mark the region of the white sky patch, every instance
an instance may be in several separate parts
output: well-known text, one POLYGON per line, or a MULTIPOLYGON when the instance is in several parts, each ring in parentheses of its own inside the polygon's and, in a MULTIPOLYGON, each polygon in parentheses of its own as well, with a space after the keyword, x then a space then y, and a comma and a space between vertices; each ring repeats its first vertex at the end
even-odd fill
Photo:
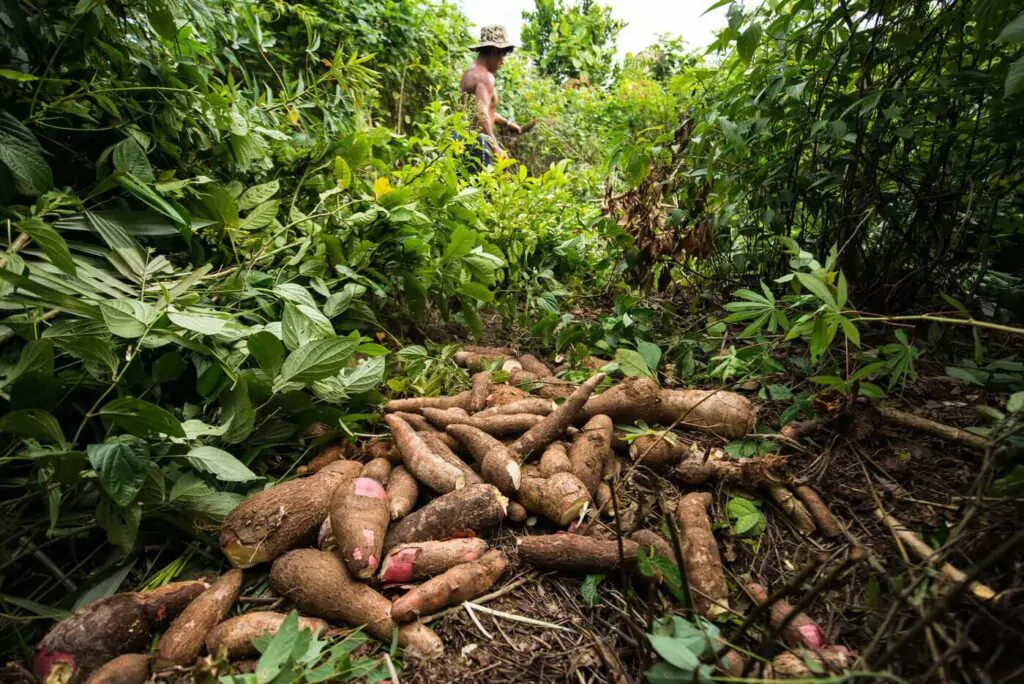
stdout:
MULTIPOLYGON (((615 18, 625 20, 627 25, 618 36, 618 53, 620 57, 628 53, 636 53, 655 42, 659 34, 670 34, 682 37, 692 49, 703 48, 713 41, 717 32, 726 26, 726 6, 704 15, 705 11, 715 0, 599 0, 604 4, 611 7, 615 18)), ((480 26, 490 24, 504 24, 508 29, 513 42, 519 43, 523 23, 522 11, 535 9, 533 0, 455 0, 475 25, 475 32, 478 36, 480 26)))

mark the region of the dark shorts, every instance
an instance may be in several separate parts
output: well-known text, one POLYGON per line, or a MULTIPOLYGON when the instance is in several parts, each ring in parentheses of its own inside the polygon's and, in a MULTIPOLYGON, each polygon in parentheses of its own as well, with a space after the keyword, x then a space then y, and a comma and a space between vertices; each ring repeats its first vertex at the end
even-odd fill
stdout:
MULTIPOLYGON (((493 151, 489 137, 482 133, 479 133, 475 142, 470 142, 467 146, 467 152, 470 159, 467 165, 475 173, 481 172, 484 168, 488 168, 493 165, 494 158, 493 151)), ((463 139, 457 134, 453 134, 453 138, 458 139, 463 139)))

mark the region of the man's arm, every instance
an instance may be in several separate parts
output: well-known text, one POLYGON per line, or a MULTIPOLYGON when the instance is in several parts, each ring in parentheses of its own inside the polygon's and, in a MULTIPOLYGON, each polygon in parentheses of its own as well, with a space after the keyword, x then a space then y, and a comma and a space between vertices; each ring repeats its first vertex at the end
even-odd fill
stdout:
POLYGON ((520 126, 509 120, 497 113, 495 113, 495 123, 502 126, 506 127, 514 133, 518 134, 522 132, 520 126))

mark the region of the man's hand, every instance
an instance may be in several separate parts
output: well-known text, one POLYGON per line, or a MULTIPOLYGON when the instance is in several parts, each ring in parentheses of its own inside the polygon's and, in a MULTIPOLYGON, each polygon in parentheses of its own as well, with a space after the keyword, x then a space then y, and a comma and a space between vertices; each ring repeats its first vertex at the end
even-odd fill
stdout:
POLYGON ((522 128, 517 124, 510 121, 507 124, 507 128, 514 134, 518 135, 522 133, 522 128))

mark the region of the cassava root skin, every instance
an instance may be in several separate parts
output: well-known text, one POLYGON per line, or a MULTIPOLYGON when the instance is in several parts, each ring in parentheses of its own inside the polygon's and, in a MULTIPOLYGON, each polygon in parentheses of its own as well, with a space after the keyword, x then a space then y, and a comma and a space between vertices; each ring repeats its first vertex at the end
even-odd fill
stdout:
POLYGON ((590 397, 582 408, 579 414, 579 419, 589 419, 597 415, 608 415, 614 422, 625 423, 632 423, 638 420, 652 421, 653 417, 659 415, 660 397, 661 390, 657 382, 649 378, 635 377, 629 378, 600 394, 590 397))
POLYGON ((501 442, 478 428, 463 424, 452 424, 447 427, 447 432, 464 444, 479 464, 483 479, 497 487, 503 494, 511 495, 518 491, 521 485, 522 476, 520 467, 514 453, 501 442))
POLYGON ((385 416, 385 421, 391 429, 395 441, 402 456, 405 467, 419 482, 442 494, 461 489, 465 484, 465 478, 461 471, 438 456, 433 451, 424 441, 420 434, 414 431, 405 421, 390 414, 385 416))
POLYGON ((159 641, 156 652, 158 661, 167 661, 182 666, 191 665, 202 651, 208 632, 224 618, 236 600, 242 583, 243 573, 241 569, 232 569, 223 575, 202 594, 187 606, 171 624, 159 641))
POLYGON ((360 476, 375 480, 382 485, 386 485, 389 479, 392 468, 391 464, 387 459, 380 458, 369 461, 363 468, 360 476))
POLYGON ((288 550, 309 542, 327 515, 330 499, 335 488, 345 481, 358 476, 363 466, 353 461, 336 461, 329 464, 315 475, 282 483, 249 497, 228 514, 222 524, 219 539, 223 553, 235 567, 246 568, 271 560, 288 550))
POLYGON ((552 371, 545 363, 535 356, 527 353, 519 355, 518 360, 524 370, 533 373, 543 376, 549 376, 553 375, 552 371))
POLYGON ((565 380, 552 376, 545 377, 524 370, 510 371, 510 382, 517 386, 530 388, 536 395, 548 399, 567 398, 576 390, 577 386, 565 380))
POLYGON ((518 502, 510 500, 507 505, 506 520, 513 523, 523 523, 528 519, 529 514, 526 508, 518 502))
POLYGON ((591 497, 586 487, 577 477, 567 472, 559 472, 546 479, 536 478, 524 478, 519 494, 521 503, 528 511, 545 517, 563 527, 578 518, 583 508, 591 503, 591 497))
POLYGON ((422 414, 405 412, 394 412, 392 415, 403 420, 411 426, 416 432, 437 432, 437 430, 422 414))
POLYGON ((471 600, 486 593, 507 569, 508 561, 504 553, 496 549, 487 552, 478 560, 458 565, 414 588, 396 600, 392 605, 391 613, 394 620, 398 622, 407 622, 421 616, 431 614, 447 606, 471 600))
POLYGON ((349 572, 356 577, 363 579, 371 577, 377 572, 382 554, 383 542, 390 519, 390 515, 386 491, 377 480, 365 477, 360 477, 343 483, 335 491, 331 501, 331 527, 339 553, 349 572))
POLYGON ((661 390, 657 422, 667 427, 674 425, 682 428, 693 429, 715 435, 725 439, 735 439, 753 432, 756 424, 756 411, 752 403, 745 397, 739 394, 722 390, 666 390, 661 390))
POLYGON ((376 458, 384 458, 394 465, 402 463, 402 458, 397 446, 392 440, 379 437, 373 437, 362 444, 362 451, 368 460, 372 460, 376 458))
POLYGON ((414 507, 419 495, 418 485, 414 477, 402 466, 397 466, 391 470, 388 480, 386 489, 389 513, 392 521, 400 519, 409 513, 414 507))
MULTIPOLYGON (((620 559, 617 541, 600 539, 567 533, 558 533, 550 535, 539 535, 518 538, 518 551, 521 559, 539 568, 571 572, 609 571, 619 566, 620 559)), ((628 539, 623 539, 623 559, 627 563, 631 563, 635 560, 639 547, 637 543, 628 539)))
POLYGON ((768 487, 769 493, 779 506, 793 522, 799 531, 803 534, 812 534, 817 529, 809 510, 784 486, 777 483, 768 487))
POLYGON ((692 493, 683 497, 677 506, 676 517, 680 532, 680 545, 684 562, 687 581, 693 592, 694 607, 705 617, 714 618, 728 610, 728 590, 723 567, 707 511, 711 504, 712 496, 708 493, 692 493))
POLYGON ((727 456, 721 448, 711 448, 704 454, 695 443, 691 448, 688 456, 681 461, 672 472, 678 481, 690 486, 698 486, 711 481, 721 481, 751 489, 773 485, 772 470, 785 463, 785 458, 774 455, 769 455, 752 458, 735 460, 727 456))
POLYGON ((478 372, 472 376, 472 384, 471 395, 468 410, 472 415, 486 408, 487 400, 492 383, 492 376, 490 372, 478 372))
POLYGON ((315 474, 331 463, 345 458, 345 450, 343 446, 339 445, 329 445, 323 449, 312 459, 306 464, 295 469, 297 474, 315 474))
MULTIPOLYGON (((798 613, 791 618, 789 623, 780 635, 785 643, 792 648, 802 647, 818 649, 828 645, 828 640, 824 632, 817 623, 804 613, 798 613)), ((773 626, 778 628, 793 610, 793 606, 782 598, 770 606, 770 621, 773 626)), ((744 587, 746 592, 757 605, 764 605, 769 597, 769 593, 765 587, 756 583, 749 583, 744 587)))
POLYGON ((487 541, 473 537, 436 541, 429 541, 399 545, 389 551, 381 567, 380 580, 386 583, 403 583, 416 581, 443 573, 453 567, 479 559, 488 549, 487 541))
POLYGON ((559 438, 571 424, 587 400, 596 388, 605 378, 604 374, 598 373, 579 386, 566 400, 563 404, 546 416, 513 443, 512 450, 527 458, 559 438))
POLYGON ((568 454, 572 469, 572 473, 586 486, 592 497, 596 497, 600 483, 605 461, 609 456, 613 426, 612 419, 604 415, 597 415, 590 419, 583 428, 583 433, 571 446, 568 454))
POLYGON ((143 684, 149 679, 151 658, 145 654, 125 654, 115 658, 97 670, 86 680, 86 684, 143 684))
POLYGON ((545 419, 543 416, 529 413, 519 414, 494 414, 482 417, 459 414, 451 410, 445 411, 437 409, 424 408, 424 415, 433 425, 442 430, 451 425, 463 424, 472 426, 493 436, 517 435, 529 430, 545 419))
POLYGON ((670 432, 666 437, 664 432, 653 435, 643 435, 634 440, 629 447, 629 454, 631 459, 638 464, 653 468, 659 468, 672 465, 681 461, 690 453, 690 443, 682 440, 679 436, 670 432))
POLYGON ((829 508, 814 489, 807 485, 799 485, 794 488, 794 492, 809 512, 819 531, 825 536, 831 538, 843 534, 843 527, 833 515, 829 508))
MULTIPOLYGON (((390 615, 390 602, 382 595, 350 577, 340 559, 329 553, 311 549, 298 549, 281 556, 272 565, 270 576, 271 587, 280 595, 292 601, 303 613, 324 619, 330 622, 339 622, 355 627, 364 625, 368 634, 386 643, 390 643, 395 624, 390 615)), ((421 658, 435 658, 443 654, 443 645, 437 634, 423 624, 410 624, 399 629, 398 640, 409 656, 421 658)))
POLYGON ((506 514, 507 500, 493 485, 478 483, 439 497, 425 506, 409 514, 390 527, 384 545, 386 552, 400 544, 446 539, 457 536, 466 536, 469 532, 481 537, 499 526, 506 514))
POLYGON ((548 478, 557 473, 572 471, 572 466, 566 446, 560 442, 555 442, 548 446, 545 450, 540 460, 539 467, 540 476, 544 478, 548 478))
POLYGON ((124 592, 91 602, 75 611, 72 615, 55 624, 39 642, 32 664, 36 675, 42 682, 52 677, 78 684, 107 663, 121 655, 148 650, 152 630, 178 616, 185 607, 209 588, 209 584, 196 580, 171 583, 150 592, 124 592))
POLYGON ((474 415, 474 417, 481 418, 500 415, 531 414, 545 416, 551 413, 558 406, 552 400, 536 397, 528 397, 507 403, 489 407, 474 415))
MULTIPOLYGON (((206 649, 209 654, 217 656, 222 648, 228 658, 235 659, 258 654, 258 650, 253 644, 251 640, 264 634, 275 635, 288 614, 269 611, 255 611, 228 619, 212 628, 206 638, 206 649)), ((329 628, 325 620, 299 616, 299 629, 321 634, 329 628)))
POLYGON ((453 451, 452 444, 456 445, 460 450, 464 450, 464 445, 447 432, 420 433, 421 437, 434 453, 439 457, 462 472, 466 485, 482 483, 483 479, 461 458, 453 451))
POLYGON ((416 413, 425 407, 444 409, 456 407, 468 410, 471 394, 468 390, 449 397, 422 397, 391 400, 385 404, 384 409, 386 413, 403 412, 416 413))

